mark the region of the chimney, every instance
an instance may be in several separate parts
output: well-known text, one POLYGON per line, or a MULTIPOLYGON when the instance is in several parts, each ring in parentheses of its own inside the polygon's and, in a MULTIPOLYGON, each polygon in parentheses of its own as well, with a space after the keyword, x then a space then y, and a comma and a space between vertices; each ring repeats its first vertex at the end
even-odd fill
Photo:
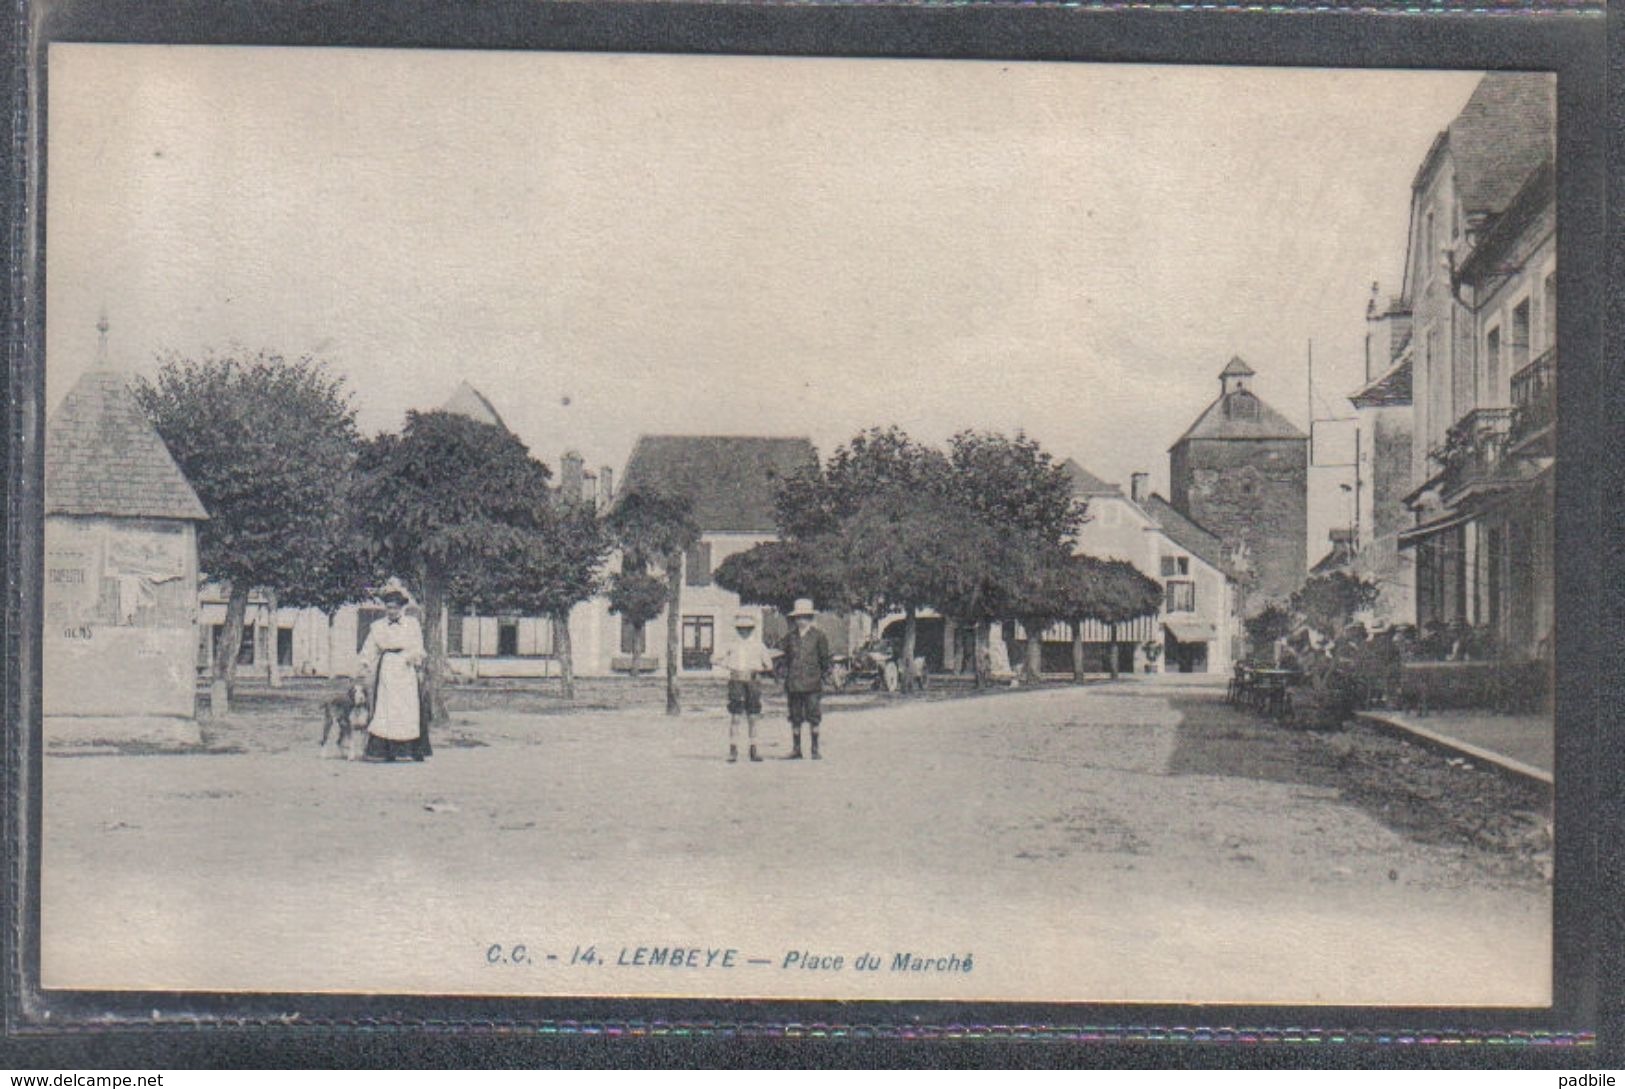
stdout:
POLYGON ((1147 495, 1147 487, 1149 474, 1145 472, 1133 472, 1131 476, 1130 498, 1137 504, 1145 502, 1147 495))
POLYGON ((607 508, 614 498, 613 479, 613 471, 610 466, 606 465, 599 470, 599 508, 607 508))
POLYGON ((599 500, 596 474, 590 470, 586 470, 583 474, 582 500, 596 508, 599 500))
POLYGON ((563 495, 568 499, 578 501, 583 498, 584 469, 584 460, 580 454, 572 450, 564 453, 561 457, 560 488, 563 495))

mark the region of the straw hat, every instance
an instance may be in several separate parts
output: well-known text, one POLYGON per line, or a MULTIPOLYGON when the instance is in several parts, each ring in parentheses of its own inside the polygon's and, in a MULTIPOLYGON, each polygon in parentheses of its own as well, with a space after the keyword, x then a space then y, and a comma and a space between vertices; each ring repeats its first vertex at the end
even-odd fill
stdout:
POLYGON ((801 598, 796 600, 794 607, 788 615, 793 618, 803 616, 816 617, 816 612, 812 600, 807 598, 801 598))
POLYGON ((734 623, 736 628, 753 628, 757 625, 754 617, 746 613, 741 613, 737 615, 734 623))

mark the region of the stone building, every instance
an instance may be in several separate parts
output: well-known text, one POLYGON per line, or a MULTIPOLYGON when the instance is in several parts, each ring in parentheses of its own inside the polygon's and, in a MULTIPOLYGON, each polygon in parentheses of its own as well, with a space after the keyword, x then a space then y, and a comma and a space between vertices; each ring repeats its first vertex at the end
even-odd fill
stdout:
POLYGON ((124 374, 105 368, 105 323, 103 360, 76 383, 47 421, 45 452, 43 703, 48 740, 90 733, 98 739, 196 740, 195 710, 198 627, 197 527, 209 516, 140 406, 124 374))
POLYGON ((1242 596, 1242 615, 1251 616, 1270 603, 1284 603, 1306 578, 1308 437, 1251 390, 1252 368, 1235 356, 1220 373, 1220 394, 1170 449, 1171 507, 1222 542, 1224 566, 1236 575, 1242 596))
POLYGON ((1424 626, 1471 630, 1479 653, 1523 659, 1548 652, 1553 622, 1553 434, 1557 364, 1557 284, 1554 174, 1555 88, 1552 76, 1540 73, 1491 73, 1485 77, 1461 113, 1437 139, 1413 181, 1413 225, 1405 271, 1415 340, 1413 490, 1406 500, 1414 521, 1399 542, 1415 554, 1417 621, 1424 626))

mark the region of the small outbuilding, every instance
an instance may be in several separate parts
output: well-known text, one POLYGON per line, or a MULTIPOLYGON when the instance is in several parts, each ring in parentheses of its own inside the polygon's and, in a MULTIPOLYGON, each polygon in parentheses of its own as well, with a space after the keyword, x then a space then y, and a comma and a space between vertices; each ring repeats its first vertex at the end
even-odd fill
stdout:
POLYGON ((124 374, 103 367, 84 374, 47 420, 45 455, 43 699, 47 740, 194 740, 198 640, 198 525, 208 517, 200 500, 142 410, 124 374))

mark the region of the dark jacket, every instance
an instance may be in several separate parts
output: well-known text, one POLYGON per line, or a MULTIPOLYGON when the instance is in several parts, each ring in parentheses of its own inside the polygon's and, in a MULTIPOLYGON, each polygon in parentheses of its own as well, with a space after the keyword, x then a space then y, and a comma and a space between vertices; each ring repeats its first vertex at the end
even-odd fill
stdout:
POLYGON ((832 666, 832 657, 827 637, 815 626, 804 639, 795 627, 782 640, 780 648, 786 664, 785 689, 788 693, 821 692, 823 676, 832 666))

